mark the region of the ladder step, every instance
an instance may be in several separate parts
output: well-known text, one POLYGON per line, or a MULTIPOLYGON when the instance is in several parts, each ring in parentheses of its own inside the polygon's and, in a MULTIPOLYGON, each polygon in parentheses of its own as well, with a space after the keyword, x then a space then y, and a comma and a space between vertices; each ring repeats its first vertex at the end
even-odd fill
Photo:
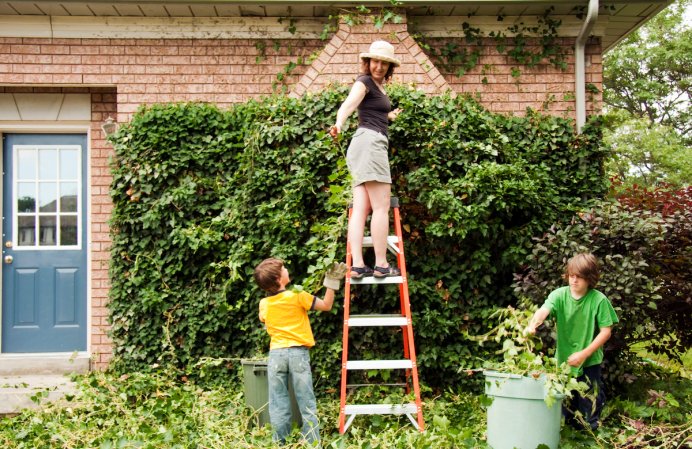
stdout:
POLYGON ((407 359, 403 359, 401 360, 370 360, 348 361, 346 363, 347 370, 359 370, 382 369, 411 369, 413 365, 412 361, 407 359))
POLYGON ((408 383, 372 383, 350 384, 346 384, 347 388, 354 388, 371 387, 375 386, 378 387, 408 387, 408 383))
MULTIPOLYGON (((400 241, 396 235, 391 235, 387 237, 387 245, 389 250, 394 253, 399 253, 398 242, 400 241)), ((364 236, 362 246, 365 247, 372 247, 373 245, 372 236, 364 236)))
POLYGON ((417 413, 417 408, 415 403, 410 403, 406 404, 368 404, 346 405, 345 408, 345 415, 351 415, 376 414, 393 414, 397 415, 417 413))
POLYGON ((367 284, 399 284, 403 283, 403 276, 382 277, 368 276, 369 277, 357 278, 350 278, 350 283, 362 285, 367 284))
POLYGON ((408 323, 406 317, 401 315, 388 315, 351 315, 348 321, 348 327, 359 327, 392 326, 406 326, 408 323))

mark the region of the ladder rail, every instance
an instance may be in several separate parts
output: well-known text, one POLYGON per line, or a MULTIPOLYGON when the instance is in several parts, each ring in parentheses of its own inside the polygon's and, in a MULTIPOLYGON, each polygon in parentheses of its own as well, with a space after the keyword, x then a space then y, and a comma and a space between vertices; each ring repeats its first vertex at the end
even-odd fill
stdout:
MULTIPOLYGON (((403 249, 403 237, 400 229, 395 226, 400 223, 399 210, 397 207, 394 211, 395 232, 397 239, 397 243, 400 247, 397 253, 397 262, 402 271, 402 277, 407 277, 406 267, 403 249)), ((410 322, 411 316, 407 286, 402 283, 399 287, 400 293, 400 306, 403 314, 410 320, 408 324, 410 328, 413 324, 410 322), (409 306, 407 311, 407 304, 409 306)), ((411 352, 409 346, 409 342, 413 342, 413 334, 409 335, 406 329, 402 327, 402 333, 404 356, 407 360, 411 358, 411 352)), ((406 395, 410 393, 410 388, 412 381, 412 368, 405 370, 406 395)), ((413 364, 415 364, 415 350, 414 352, 413 364)))
MULTIPOLYGON (((417 364, 412 322, 401 330, 406 333, 408 338, 405 337, 404 350, 409 353, 405 356, 412 361, 413 369, 407 371, 407 378, 410 373, 414 390, 414 395, 416 400, 418 429, 422 432, 425 426, 423 418, 417 364)), ((399 206, 394 209, 394 221, 395 233, 398 238, 399 251, 397 256, 402 276, 405 281, 399 286, 400 294, 400 298, 405 308, 403 310, 408 319, 412 319, 409 294, 408 289, 408 282, 403 242, 403 234, 401 224, 399 206)))
MULTIPOLYGON (((347 372, 348 354, 348 347, 349 329, 348 320, 350 316, 350 295, 351 279, 348 272, 344 284, 344 312, 342 346, 342 357, 341 376, 339 426, 341 433, 345 431, 344 429, 348 427, 355 416, 351 416, 348 425, 345 421, 345 417, 348 370, 347 372)), ((347 232, 346 255, 346 263, 350 271, 352 261, 352 257, 350 245, 350 240, 347 232)), ((349 207, 348 212, 348 221, 350 221, 353 209, 349 207)))

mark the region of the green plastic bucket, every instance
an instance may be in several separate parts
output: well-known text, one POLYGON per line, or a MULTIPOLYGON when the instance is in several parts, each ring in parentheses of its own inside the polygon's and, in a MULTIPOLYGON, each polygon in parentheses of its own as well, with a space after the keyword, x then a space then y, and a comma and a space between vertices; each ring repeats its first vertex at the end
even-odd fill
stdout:
MULTIPOLYGON (((258 426, 263 426, 270 423, 268 404, 268 388, 267 365, 268 361, 265 359, 260 360, 244 359, 241 362, 243 368, 244 390, 246 405, 256 413, 258 426)), ((292 420, 299 428, 302 424, 302 420, 293 389, 289 377, 289 397, 291 402, 292 420)))
POLYGON ((544 445, 551 449, 557 449, 560 441, 561 411, 562 397, 557 398, 550 408, 544 402, 545 392, 545 381, 544 377, 535 378, 492 371, 485 371, 485 393, 492 399, 492 403, 487 409, 487 442, 494 449, 536 449, 539 445, 544 445))

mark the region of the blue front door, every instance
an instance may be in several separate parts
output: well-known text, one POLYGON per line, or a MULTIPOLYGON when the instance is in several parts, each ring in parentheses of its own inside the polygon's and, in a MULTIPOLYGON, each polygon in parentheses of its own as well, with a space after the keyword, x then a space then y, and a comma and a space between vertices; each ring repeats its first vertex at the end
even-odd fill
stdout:
POLYGON ((87 301, 86 293, 85 188, 87 138, 85 134, 5 134, 3 145, 3 167, 2 310, 2 353, 68 352, 86 349, 87 301))

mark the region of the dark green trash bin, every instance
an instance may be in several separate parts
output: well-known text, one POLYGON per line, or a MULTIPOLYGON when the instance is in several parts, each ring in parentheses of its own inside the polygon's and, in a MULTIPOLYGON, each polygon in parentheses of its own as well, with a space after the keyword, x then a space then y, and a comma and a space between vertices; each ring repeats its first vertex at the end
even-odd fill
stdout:
MULTIPOLYGON (((259 360, 242 359, 241 363, 243 367, 245 404, 256 412, 259 426, 263 426, 270 423, 268 404, 268 392, 267 359, 259 360)), ((292 420, 299 428, 302 424, 302 420, 295 396, 289 376, 289 397, 291 402, 292 420)))

